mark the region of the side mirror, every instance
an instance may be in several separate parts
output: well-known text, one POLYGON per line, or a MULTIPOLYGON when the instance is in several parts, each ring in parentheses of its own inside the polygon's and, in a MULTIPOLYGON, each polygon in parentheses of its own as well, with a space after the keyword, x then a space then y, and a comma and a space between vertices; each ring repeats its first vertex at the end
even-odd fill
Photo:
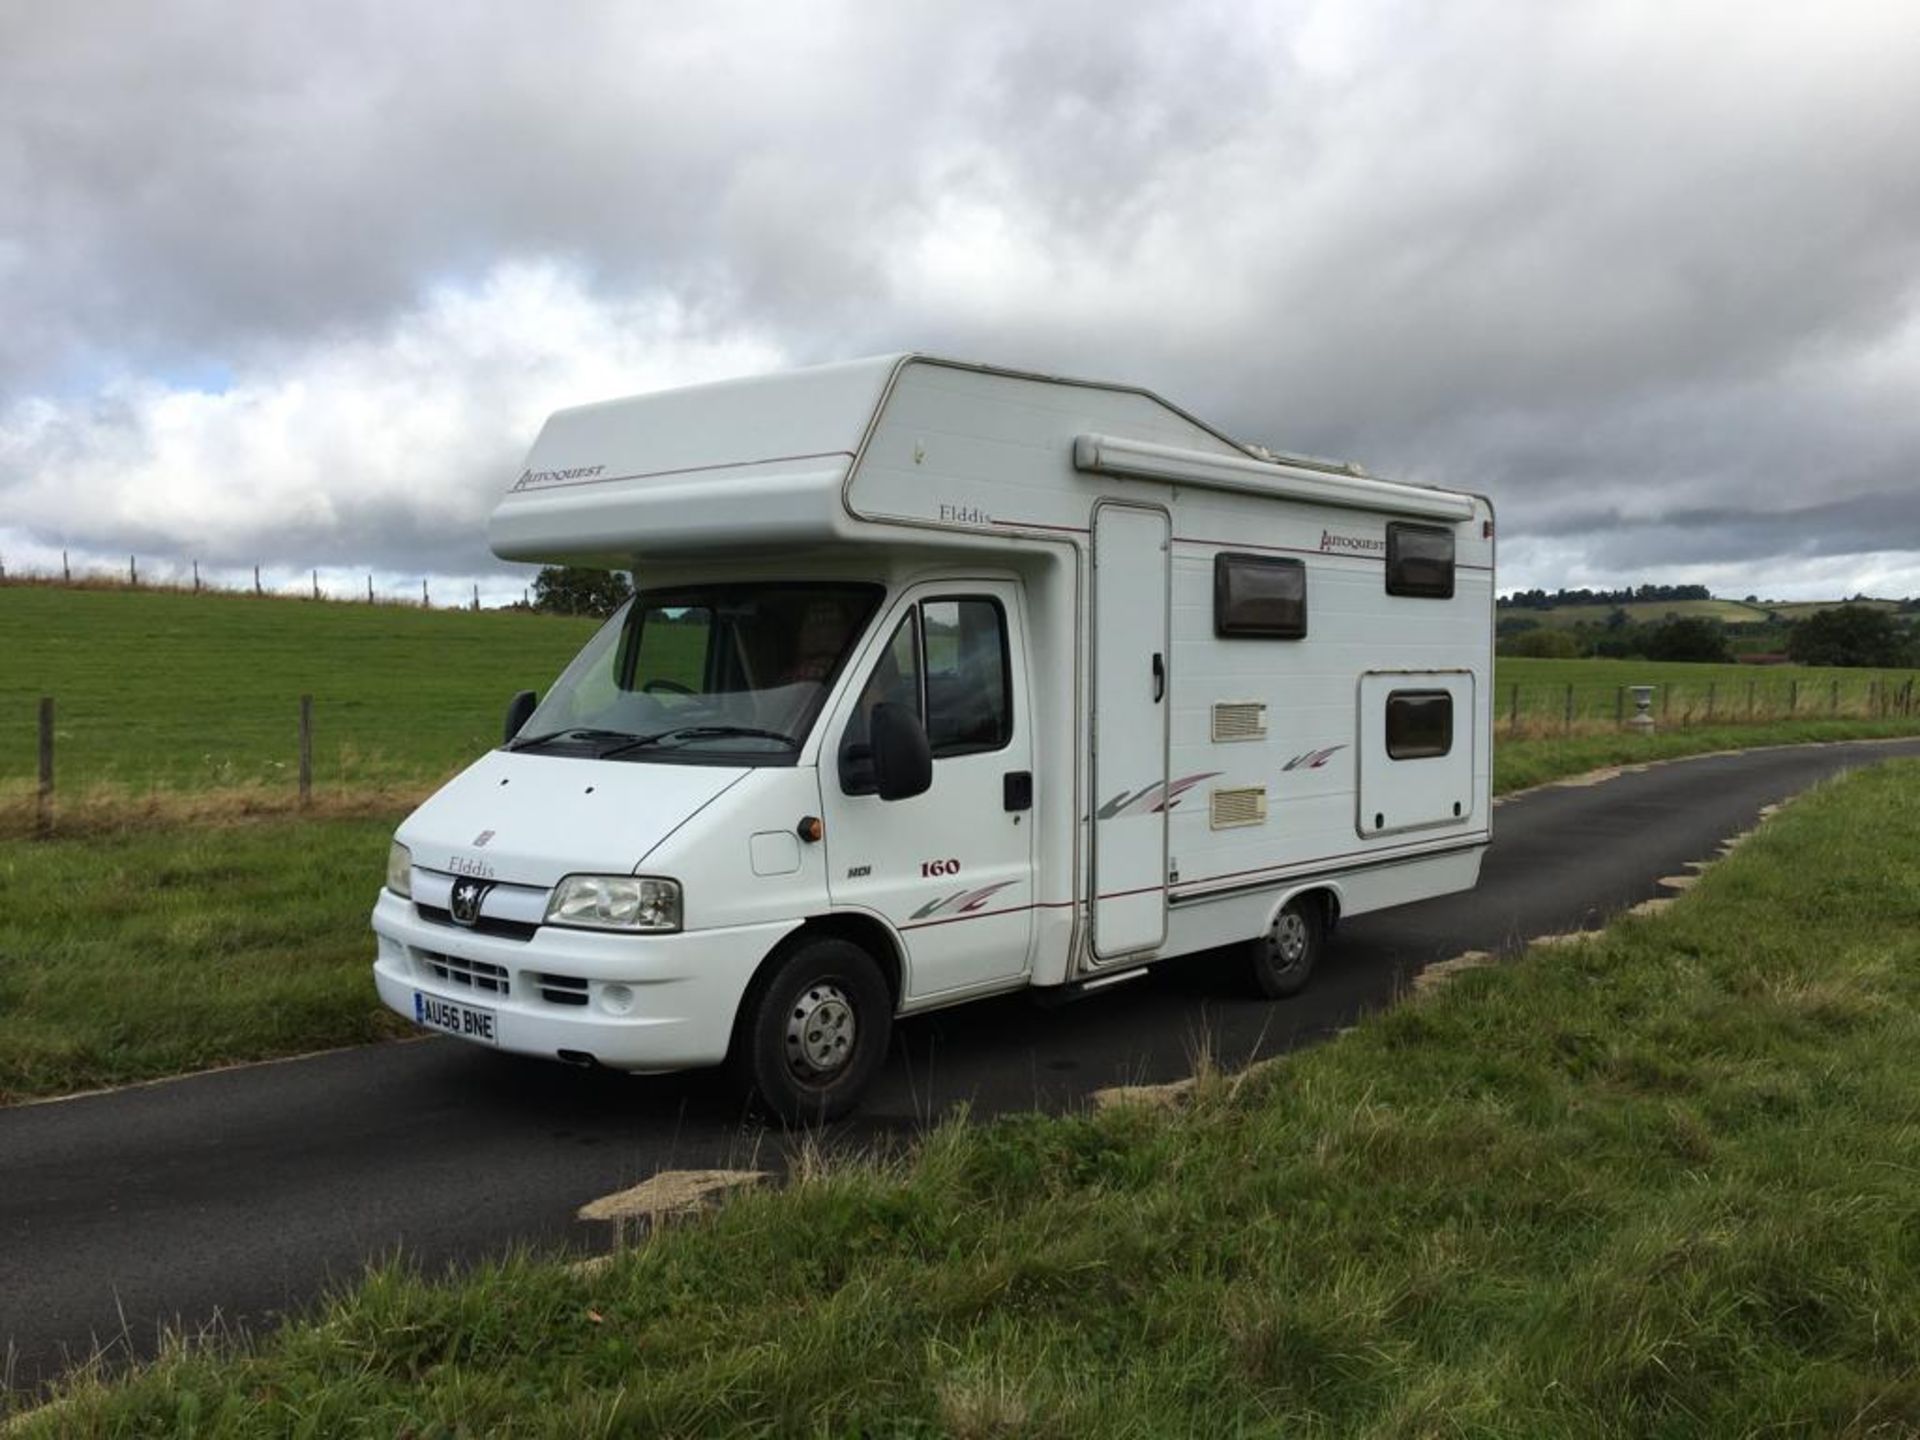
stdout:
POLYGON ((932 778, 930 746, 926 734, 914 712, 905 706, 882 702, 874 707, 870 721, 870 732, 875 791, 883 801, 906 799, 922 794, 930 788, 932 778))
POLYGON ((503 744, 510 743, 529 720, 537 707, 538 693, 529 689, 516 694, 509 703, 504 724, 503 744))

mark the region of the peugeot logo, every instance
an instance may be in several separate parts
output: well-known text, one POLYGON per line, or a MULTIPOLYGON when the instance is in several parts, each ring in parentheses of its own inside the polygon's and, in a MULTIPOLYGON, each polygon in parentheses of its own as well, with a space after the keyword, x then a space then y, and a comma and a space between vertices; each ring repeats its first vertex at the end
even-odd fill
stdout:
POLYGON ((474 926, 479 919, 485 897, 495 887, 489 883, 468 880, 457 883, 451 892, 449 908, 451 917, 455 923, 468 927, 474 926))

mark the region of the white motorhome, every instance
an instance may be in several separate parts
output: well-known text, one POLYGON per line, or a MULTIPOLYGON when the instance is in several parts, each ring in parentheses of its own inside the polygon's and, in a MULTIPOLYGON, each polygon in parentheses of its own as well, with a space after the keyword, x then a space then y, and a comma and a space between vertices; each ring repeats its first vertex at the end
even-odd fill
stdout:
POLYGON ((1473 886, 1489 836, 1494 520, 1487 500, 1243 446, 1145 390, 902 355, 647 395, 555 413, 489 523, 491 547, 505 559, 632 569, 638 590, 540 699, 516 697, 505 741, 429 799, 399 827, 373 923, 382 1000, 417 1023, 502 1049, 642 1072, 728 1064, 775 1115, 795 1122, 849 1109, 882 1062, 894 1018, 1024 987, 1101 986, 1167 958, 1239 942, 1261 990, 1280 997, 1304 985, 1336 920, 1473 886))

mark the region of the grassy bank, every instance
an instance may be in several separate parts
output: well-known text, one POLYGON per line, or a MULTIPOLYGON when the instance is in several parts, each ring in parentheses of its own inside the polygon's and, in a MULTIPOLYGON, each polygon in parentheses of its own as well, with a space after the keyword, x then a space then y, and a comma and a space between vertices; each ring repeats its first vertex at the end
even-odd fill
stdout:
POLYGON ((525 1259, 434 1284, 394 1268, 248 1352, 179 1351, 121 1386, 82 1389, 25 1434, 703 1434, 1208 1435, 1909 1434, 1920 1428, 1920 1067, 1920 764, 1859 772, 1796 803, 1662 918, 1623 921, 1599 940, 1464 974, 1437 992, 1240 1082, 1212 1079, 1181 1113, 1145 1107, 945 1129, 908 1162, 815 1170, 782 1194, 749 1197, 585 1274, 525 1259))
POLYGON ((1900 738, 1920 733, 1920 719, 1879 721, 1819 719, 1758 725, 1734 725, 1660 731, 1645 736, 1614 730, 1560 737, 1540 736, 1515 741, 1496 736, 1494 746, 1494 792, 1498 795, 1605 768, 1766 746, 1900 738))
POLYGON ((394 816, 373 819, 258 822, 94 835, 82 840, 0 843, 0 1101, 142 1079, 233 1061, 289 1054, 377 1038, 405 1028, 379 1008, 369 975, 371 942, 366 920, 381 879, 394 816))

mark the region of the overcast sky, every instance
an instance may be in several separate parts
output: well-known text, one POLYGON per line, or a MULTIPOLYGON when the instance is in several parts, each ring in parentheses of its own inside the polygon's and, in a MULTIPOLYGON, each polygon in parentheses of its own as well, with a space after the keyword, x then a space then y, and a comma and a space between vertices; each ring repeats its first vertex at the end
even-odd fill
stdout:
POLYGON ((417 589, 420 576, 517 595, 522 575, 485 551, 484 519, 550 409, 639 390, 902 348, 1149 385, 1242 439, 1360 461, 1378 473, 1492 492, 1502 513, 1502 588, 1699 580, 1732 595, 1920 594, 1920 13, 1901 3, 1234 3, 460 4, 0 0, 0 556, 12 569, 140 554, 149 574, 188 562, 417 589))

